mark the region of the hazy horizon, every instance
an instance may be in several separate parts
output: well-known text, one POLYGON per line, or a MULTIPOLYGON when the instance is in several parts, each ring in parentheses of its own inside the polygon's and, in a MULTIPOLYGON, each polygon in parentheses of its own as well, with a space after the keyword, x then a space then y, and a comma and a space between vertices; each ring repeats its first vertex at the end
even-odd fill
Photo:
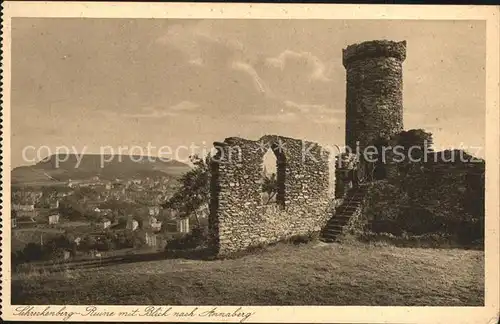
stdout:
MULTIPOLYGON (((273 20, 242 19, 208 20, 156 19, 12 18, 12 29, 11 166, 31 165, 23 160, 22 151, 26 146, 43 147, 53 150, 59 146, 75 147, 80 152, 99 154, 101 147, 161 146, 180 147, 194 144, 204 149, 210 149, 213 142, 235 136, 256 140, 266 134, 276 134, 316 142, 327 147, 344 144, 345 120, 345 70, 342 64, 342 49, 351 44, 374 39, 407 40, 407 58, 403 65, 404 87, 404 129, 422 128, 433 133, 435 146, 439 149, 449 147, 461 149, 460 145, 485 147, 485 68, 486 48, 485 23, 478 21, 273 20)), ((484 152, 470 152, 475 156, 484 157, 484 152)))

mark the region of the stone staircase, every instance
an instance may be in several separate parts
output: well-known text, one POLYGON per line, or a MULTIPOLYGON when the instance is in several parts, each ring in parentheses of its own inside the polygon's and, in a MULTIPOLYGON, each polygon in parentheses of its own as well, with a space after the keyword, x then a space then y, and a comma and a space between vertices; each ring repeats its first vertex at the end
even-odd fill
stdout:
POLYGON ((336 209, 335 214, 327 223, 321 234, 320 240, 324 242, 333 242, 337 240, 342 233, 344 227, 349 221, 353 215, 357 212, 361 212, 363 198, 367 190, 362 186, 349 190, 346 196, 343 203, 338 207, 336 209))

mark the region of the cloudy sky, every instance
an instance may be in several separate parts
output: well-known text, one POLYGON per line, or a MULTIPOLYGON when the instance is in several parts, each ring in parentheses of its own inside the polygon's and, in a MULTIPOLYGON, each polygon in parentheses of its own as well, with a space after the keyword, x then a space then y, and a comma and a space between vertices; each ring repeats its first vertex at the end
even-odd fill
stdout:
MULTIPOLYGON (((345 70, 341 63, 342 49, 350 44, 374 39, 407 40, 407 59, 404 64, 404 128, 423 128, 433 133, 436 147, 484 146, 485 90, 485 26, 482 22, 462 21, 267 20, 91 19, 50 19, 14 18, 12 25, 12 167, 30 163, 23 160, 22 151, 25 146, 46 147, 53 151, 59 146, 75 147, 79 151, 99 153, 101 147, 150 147, 195 145, 209 150, 213 142, 232 136, 256 139, 265 134, 277 134, 319 142, 324 145, 344 144, 345 94, 345 70)), ((33 151, 28 151, 28 158, 34 158, 33 151)), ((188 151, 179 151, 183 159, 188 151)))

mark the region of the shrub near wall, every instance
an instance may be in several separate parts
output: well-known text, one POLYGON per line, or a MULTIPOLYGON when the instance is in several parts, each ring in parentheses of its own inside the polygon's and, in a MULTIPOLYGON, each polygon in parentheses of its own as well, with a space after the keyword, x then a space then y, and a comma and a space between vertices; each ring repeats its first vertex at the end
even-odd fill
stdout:
POLYGON ((395 235, 388 233, 383 233, 365 232, 357 237, 357 239, 363 242, 375 244, 386 244, 400 247, 423 248, 454 248, 459 247, 480 248, 479 244, 473 244, 473 243, 466 245, 461 244, 454 240, 452 236, 445 233, 429 233, 421 235, 410 235, 405 232, 399 235, 395 235))
POLYGON ((484 244, 484 209, 477 208, 477 204, 485 204, 481 197, 481 189, 472 194, 467 188, 471 180, 470 171, 464 170, 448 165, 445 172, 433 172, 434 169, 422 168, 414 168, 418 174, 412 173, 406 175, 397 182, 378 181, 369 185, 365 213, 369 224, 367 237, 374 239, 377 233, 386 233, 392 242, 404 238, 418 241, 433 242, 425 244, 434 245, 441 241, 444 245, 460 245, 467 246, 484 244))

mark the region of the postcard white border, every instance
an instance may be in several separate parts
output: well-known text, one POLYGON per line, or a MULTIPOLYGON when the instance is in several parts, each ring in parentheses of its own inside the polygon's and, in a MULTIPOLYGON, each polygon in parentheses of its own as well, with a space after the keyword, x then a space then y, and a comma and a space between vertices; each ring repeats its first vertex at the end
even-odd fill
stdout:
MULTIPOLYGON (((282 306, 244 307, 245 311, 256 312, 247 322, 270 322, 315 323, 326 322, 351 323, 497 323, 499 308, 499 204, 499 103, 499 17, 500 7, 490 6, 364 5, 290 4, 155 3, 106 3, 64 2, 7 2, 3 5, 3 60, 3 108, 3 134, 10 134, 10 34, 12 17, 77 17, 100 18, 201 18, 224 19, 233 18, 256 19, 337 19, 480 20, 486 21, 487 34, 486 131, 486 222, 485 307, 384 307, 362 306, 282 306)), ((50 317, 31 318, 13 315, 14 305, 10 305, 10 185, 10 136, 2 136, 2 179, 3 183, 2 197, 2 320, 27 320, 54 321, 63 319, 50 317)), ((166 318, 143 317, 137 318, 103 317, 81 318, 74 316, 70 321, 166 321, 166 318)), ((98 306, 110 311, 132 310, 138 306, 111 306, 98 306)), ((223 322, 224 318, 193 318, 186 321, 223 322)), ((68 310, 82 311, 86 306, 67 306, 68 310)), ((220 305, 219 310, 234 311, 237 307, 220 305)), ((175 306, 179 310, 191 310, 192 306, 175 306)), ((209 310, 211 306, 199 306, 209 310)))

